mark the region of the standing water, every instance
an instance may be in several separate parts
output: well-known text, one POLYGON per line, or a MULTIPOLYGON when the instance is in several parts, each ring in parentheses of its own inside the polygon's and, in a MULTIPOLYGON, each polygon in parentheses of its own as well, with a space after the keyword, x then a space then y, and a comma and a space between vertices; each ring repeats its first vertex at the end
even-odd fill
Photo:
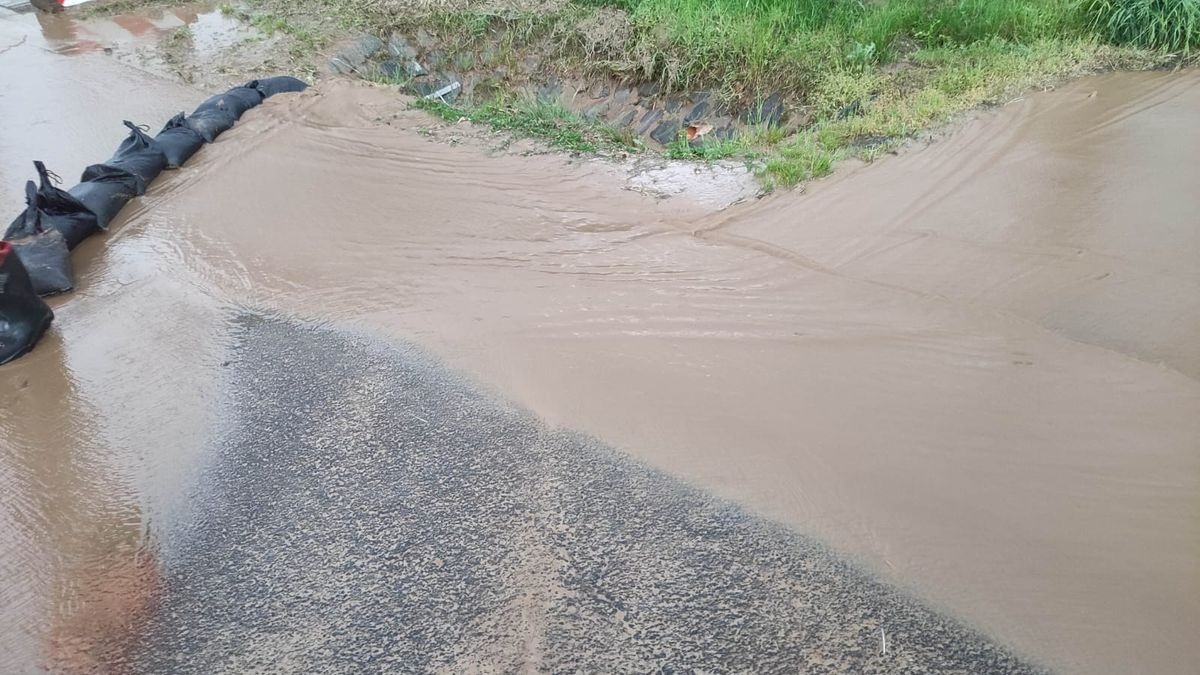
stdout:
MULTIPOLYGON (((237 307, 279 312, 417 343, 552 425, 583 430, 644 462, 829 544, 883 577, 1038 661, 1069 672, 1189 672, 1200 659, 1193 633, 1200 617, 1200 222, 1197 109, 1200 75, 1187 72, 1096 77, 980 115, 941 141, 815 184, 807 194, 782 194, 716 213, 681 196, 664 201, 626 190, 620 176, 603 165, 551 157, 488 156, 481 146, 436 144, 416 131, 430 122, 388 90, 341 82, 266 102, 179 172, 163 178, 111 235, 80 247, 78 292, 57 302, 56 332, 33 354, 0 373, 1 567, 5 580, 4 641, 17 664, 99 654, 90 645, 149 621, 159 581, 153 541, 203 509, 186 496, 212 462, 204 441, 221 422, 219 382, 237 307)), ((109 114, 164 119, 199 94, 116 67, 99 57, 66 56, 22 47, 2 55, 64 73, 54 86, 35 86, 3 63, 5 119, 28 119, 41 133, 0 145, 0 165, 7 185, 36 143, 70 170, 104 155, 89 143, 67 144, 62 135, 118 137, 92 118, 109 114), (98 105, 81 111, 61 83, 77 83, 98 105)))

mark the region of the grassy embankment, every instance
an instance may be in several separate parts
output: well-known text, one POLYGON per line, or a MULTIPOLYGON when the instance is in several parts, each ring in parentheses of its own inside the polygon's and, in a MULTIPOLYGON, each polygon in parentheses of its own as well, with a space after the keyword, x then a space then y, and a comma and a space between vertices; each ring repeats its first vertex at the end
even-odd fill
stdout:
MULTIPOLYGON (((752 106, 772 92, 782 92, 792 112, 785 126, 753 128, 732 141, 690 145, 681 139, 668 148, 673 157, 753 157, 767 183, 786 186, 828 173, 837 160, 850 156, 870 158, 895 147, 899 142, 978 106, 998 102, 1076 74, 1117 67, 1143 67, 1188 59, 1200 45, 1200 0, 568 0, 521 9, 523 0, 463 0, 447 3, 363 0, 250 0, 271 12, 304 13, 306 7, 350 27, 384 32, 396 28, 428 27, 460 49, 478 48, 499 35, 511 52, 535 45, 563 72, 656 81, 672 90, 713 90, 724 100, 752 106)), ((558 106, 508 98, 467 109, 434 106, 443 117, 462 117, 535 136, 577 151, 624 145, 630 138, 577 117, 558 106)))

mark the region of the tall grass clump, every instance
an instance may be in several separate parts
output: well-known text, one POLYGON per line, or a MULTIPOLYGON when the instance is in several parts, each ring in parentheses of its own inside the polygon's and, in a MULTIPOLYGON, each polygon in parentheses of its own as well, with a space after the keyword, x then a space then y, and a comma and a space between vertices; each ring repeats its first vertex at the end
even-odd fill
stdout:
POLYGON ((1085 13, 1090 22, 1091 29, 1105 39, 1114 43, 1189 55, 1200 46, 1200 0, 1085 0, 1085 13))
POLYGON ((797 92, 808 90, 825 71, 846 61, 859 68, 887 62, 914 48, 946 48, 999 40, 1015 44, 1031 44, 1040 40, 1060 39, 1079 28, 1079 2, 1088 0, 615 0, 618 6, 629 9, 635 28, 635 52, 652 55, 641 75, 685 88, 701 83, 718 83, 735 94, 766 86, 797 92))
POLYGON ((1040 39, 1059 36, 1070 27, 1074 13, 1075 0, 891 0, 863 6, 855 23, 849 29, 861 42, 874 42, 881 50, 887 50, 897 38, 907 38, 921 46, 938 47, 966 45, 985 40, 999 39, 1016 43, 1026 43, 1040 39))

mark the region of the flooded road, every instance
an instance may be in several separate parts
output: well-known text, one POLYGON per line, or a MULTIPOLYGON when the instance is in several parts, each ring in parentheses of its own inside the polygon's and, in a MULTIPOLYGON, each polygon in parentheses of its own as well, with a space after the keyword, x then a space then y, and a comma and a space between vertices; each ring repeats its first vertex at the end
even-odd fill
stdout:
MULTIPOLYGON (((718 212, 683 195, 664 200, 630 191, 621 171, 557 157, 492 156, 481 143, 435 144, 419 132, 431 122, 388 91, 342 82, 265 103, 181 170, 162 177, 105 238, 90 239, 77 252, 78 292, 55 302, 56 330, 32 355, 0 372, 0 463, 4 649, 15 671, 119 662, 165 673, 192 656, 236 671, 287 652, 275 622, 318 615, 343 599, 319 597, 351 588, 374 600, 400 588, 393 610, 415 616, 450 615, 481 633, 423 638, 428 667, 544 664, 576 653, 597 669, 677 664, 817 663, 866 673, 924 668, 1006 672, 1028 667, 1003 649, 1064 672, 1191 672, 1200 655, 1192 634, 1200 619, 1200 239, 1196 124, 1200 74, 1187 72, 1096 77, 983 114, 940 141, 812 186, 718 212), (234 654, 239 601, 248 597, 262 638, 234 654), (411 535, 427 545, 407 568, 389 542, 411 535), (657 637, 696 661, 638 651, 657 637), (724 651, 708 652, 685 638, 709 630, 724 651), (472 641, 516 614, 512 636, 472 641), (868 573, 838 565, 814 541, 824 542, 868 573), (250 319, 265 314, 316 322, 317 328, 250 319), (569 433, 578 430, 618 449, 615 457, 569 433), (914 609, 871 575, 925 602, 914 609), (746 508, 732 518, 708 494, 746 508), (395 446, 416 454, 416 465, 387 454, 395 446), (604 560, 647 575, 621 578, 604 560), (606 662, 606 647, 638 658, 606 662), (442 372, 443 363, 486 390, 442 372), (878 649, 891 629, 891 659, 878 649), (439 610, 412 598, 444 598, 439 610), (454 464, 469 455, 476 474, 454 464), (685 552, 710 548, 702 563, 685 552)), ((0 45, 26 40, 0 56, 0 116, 30 121, 32 134, 0 137, 0 175, 10 204, 35 157, 67 176, 108 154, 125 116, 159 123, 202 95, 92 54, 51 49, 25 19, 0 22, 0 45), (13 73, 10 60, 64 73, 50 88, 13 73)), ((336 653, 370 658, 372 647, 331 639, 338 625, 311 619, 303 634, 336 653)), ((329 666, 316 646, 292 667, 329 666)), ((377 658, 406 653, 402 639, 377 658)))

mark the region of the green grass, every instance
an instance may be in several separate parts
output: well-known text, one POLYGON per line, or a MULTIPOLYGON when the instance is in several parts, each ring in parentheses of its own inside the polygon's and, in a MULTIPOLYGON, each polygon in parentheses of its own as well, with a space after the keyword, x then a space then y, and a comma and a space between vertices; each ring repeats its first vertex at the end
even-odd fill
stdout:
POLYGON ((586 120, 558 103, 531 98, 506 99, 502 97, 477 106, 459 107, 438 100, 418 99, 415 105, 448 122, 456 122, 464 118, 475 123, 487 125, 496 130, 539 139, 556 148, 578 153, 617 152, 637 152, 641 146, 627 130, 618 129, 599 122, 586 120))
POLYGON ((831 149, 823 144, 820 139, 808 134, 802 134, 778 146, 776 150, 763 167, 760 174, 764 179, 768 188, 793 186, 802 181, 825 176, 832 172, 834 164, 843 154, 836 149, 831 149))
POLYGON ((372 67, 361 70, 359 75, 369 81, 390 86, 394 86, 403 88, 409 86, 414 79, 402 70, 397 70, 393 74, 389 74, 381 68, 377 67, 372 67))
POLYGON ((1086 0, 1084 11, 1090 29, 1113 43, 1170 51, 1189 55, 1200 46, 1200 0, 1086 0))
MULTIPOLYGON (((871 159, 915 135, 948 122, 976 106, 999 103, 1075 75, 1117 67, 1147 67, 1200 48, 1200 0, 570 0, 533 9, 525 0, 473 0, 452 4, 397 0, 246 0, 262 18, 255 19, 265 31, 368 30, 380 35, 423 28, 438 36, 439 48, 450 54, 478 54, 489 48, 508 72, 519 71, 524 55, 538 53, 542 70, 553 74, 657 82, 667 91, 708 91, 733 110, 743 110, 773 92, 781 92, 788 104, 787 129, 756 129, 733 140, 692 145, 678 140, 667 148, 667 156, 704 160, 743 157, 755 159, 766 182, 783 187, 827 173, 839 159, 853 156, 871 159)), ((560 147, 582 152, 625 145, 611 129, 578 118, 560 106, 509 99, 449 113, 498 128, 544 139, 560 147)))
POLYGON ((640 56, 639 75, 683 88, 715 84, 736 96, 771 88, 799 94, 817 85, 830 70, 842 68, 858 69, 893 61, 906 50, 963 46, 994 39, 1024 44, 1073 32, 1080 26, 1078 0, 720 0, 626 0, 635 31, 630 53, 640 56))
POLYGON ((1052 85, 1063 77, 1101 67, 1145 64, 1141 55, 1121 52, 1087 41, 1064 41, 1045 37, 1025 46, 996 38, 967 45, 920 49, 909 56, 906 70, 888 76, 873 70, 861 73, 835 73, 815 87, 811 97, 812 121, 786 140, 761 142, 759 150, 772 157, 764 172, 774 185, 785 186, 823 174, 823 163, 809 160, 812 154, 872 159, 896 147, 902 140, 952 121, 960 113, 987 104, 1002 104, 1028 90, 1052 85))
POLYGON ((241 13, 233 6, 223 5, 219 9, 223 14, 237 16, 251 25, 263 34, 269 37, 279 34, 289 36, 291 40, 287 48, 289 56, 297 63, 304 63, 329 43, 330 37, 313 18, 302 12, 277 11, 272 8, 250 3, 250 11, 241 13))
MULTIPOLYGON (((894 148, 900 140, 945 123, 964 111, 986 104, 1001 103, 1027 89, 1049 85, 1065 77, 1124 63, 1138 66, 1155 61, 1155 56, 1111 47, 1111 43, 1180 51, 1185 36, 1200 37, 1200 25, 1188 15, 1170 24, 1176 33, 1165 33, 1166 22, 1152 23, 1154 39, 1123 37, 1098 30, 1095 5, 1119 0, 636 0, 623 0, 618 4, 629 12, 635 33, 626 52, 639 59, 632 69, 638 77, 658 80, 669 87, 685 89, 714 88, 731 101, 754 101, 771 91, 781 91, 800 104, 803 125, 785 138, 757 137, 696 148, 679 141, 668 148, 669 156, 703 158, 755 155, 766 157, 760 171, 769 185, 787 186, 828 173, 838 159, 854 156, 870 159, 894 148)), ((1142 4, 1175 5, 1174 17, 1200 0, 1139 0, 1142 4)))
POLYGON ((72 9, 82 18, 102 17, 128 13, 147 8, 168 6, 177 4, 175 0, 106 0, 90 2, 72 9))
POLYGON ((667 145, 665 154, 670 159, 684 159, 708 161, 714 161, 736 157, 745 157, 753 154, 750 146, 740 140, 735 139, 709 140, 694 144, 690 143, 682 135, 667 145))
POLYGON ((872 158, 895 147, 900 140, 947 122, 968 109, 1002 102, 1028 89, 1049 85, 1069 76, 1124 64, 1144 66, 1162 58, 1133 48, 1177 49, 1199 35, 1189 16, 1168 36, 1162 22, 1150 32, 1118 33, 1103 28, 1100 4, 1196 6, 1197 0, 578 0, 553 11, 536 13, 472 8, 392 16, 391 25, 433 26, 452 50, 477 48, 500 35, 508 52, 537 47, 561 71, 659 82, 668 90, 710 90, 729 105, 745 107, 777 90, 787 97, 795 126, 786 134, 749 134, 735 140, 692 145, 677 140, 666 149, 669 157, 709 160, 731 157, 759 157, 764 180, 781 187, 827 173, 838 159, 851 156, 872 158), (597 32, 598 7, 624 22, 597 32))

